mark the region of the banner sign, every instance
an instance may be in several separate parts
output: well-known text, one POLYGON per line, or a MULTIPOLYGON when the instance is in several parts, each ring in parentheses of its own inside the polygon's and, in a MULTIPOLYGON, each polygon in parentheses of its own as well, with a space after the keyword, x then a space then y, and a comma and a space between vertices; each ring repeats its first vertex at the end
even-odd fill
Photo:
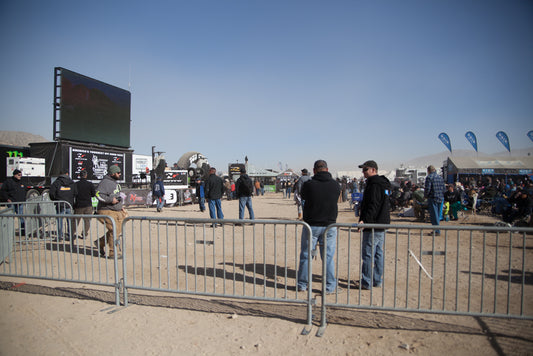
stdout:
POLYGON ((496 135, 496 136, 498 139, 506 149, 510 152, 510 144, 509 139, 506 133, 502 131, 499 131, 496 135))
POLYGON ((532 130, 528 132, 527 135, 533 142, 533 130, 532 130))
POLYGON ((233 164, 229 164, 228 171, 231 180, 236 180, 235 176, 237 176, 237 178, 241 175, 241 171, 240 173, 241 168, 245 168, 245 164, 235 163, 231 163, 233 164))
POLYGON ((171 187, 175 189, 186 188, 188 187, 188 174, 187 170, 168 170, 164 172, 164 177, 163 182, 165 187, 171 187))
POLYGON ((447 148, 450 152, 452 152, 451 143, 449 137, 446 133, 443 132, 438 135, 438 137, 447 148))
POLYGON ((83 149, 72 147, 70 147, 70 164, 71 178, 74 180, 79 180, 81 171, 87 170, 88 175, 87 180, 96 183, 103 179, 103 178, 107 173, 110 166, 117 165, 121 170, 122 174, 119 182, 124 182, 125 173, 125 154, 123 153, 101 151, 90 149, 83 149))
POLYGON ((477 152, 478 152, 477 141, 475 134, 471 131, 469 131, 464 135, 471 144, 475 150, 477 152))
POLYGON ((493 175, 495 172, 495 170, 490 168, 486 168, 482 169, 482 174, 485 175, 493 175))
POLYGON ((121 195, 124 200, 124 206, 137 205, 144 205, 148 206, 152 205, 151 198, 152 194, 150 189, 124 189, 124 187, 121 191, 121 195))

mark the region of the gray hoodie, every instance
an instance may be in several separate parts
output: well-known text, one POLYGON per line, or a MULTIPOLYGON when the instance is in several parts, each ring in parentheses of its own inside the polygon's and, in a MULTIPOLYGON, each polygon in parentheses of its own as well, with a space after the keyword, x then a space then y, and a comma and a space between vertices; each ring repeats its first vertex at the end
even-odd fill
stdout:
POLYGON ((105 175, 103 179, 99 184, 96 190, 96 196, 98 200, 98 205, 97 210, 104 210, 121 211, 123 207, 123 203, 122 199, 120 195, 121 188, 117 181, 109 175, 105 175), (116 204, 112 204, 113 198, 118 198, 116 199, 120 201, 116 204))

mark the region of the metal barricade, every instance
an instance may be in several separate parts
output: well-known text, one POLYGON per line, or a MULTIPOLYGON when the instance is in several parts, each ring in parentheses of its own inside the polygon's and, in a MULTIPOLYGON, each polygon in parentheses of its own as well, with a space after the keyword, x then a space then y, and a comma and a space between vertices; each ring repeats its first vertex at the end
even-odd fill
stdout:
MULTIPOLYGON (((533 240, 529 237, 533 232, 533 228, 510 228, 466 226, 440 226, 440 236, 435 233, 436 227, 422 225, 332 224, 327 229, 338 229, 335 271, 339 286, 343 290, 322 298, 321 313, 321 325, 316 336, 323 336, 327 324, 326 307, 333 307, 477 316, 507 317, 533 320, 533 240), (358 228, 370 231, 370 246, 374 245, 375 232, 387 228, 383 245, 383 273, 380 287, 369 286, 368 291, 361 282, 362 270, 363 233, 358 228)), ((371 247, 370 266, 375 266, 375 250, 371 247)), ((374 281, 375 269, 371 268, 370 281, 374 281)), ((326 286, 324 278, 321 291, 325 295, 326 286)), ((325 275, 326 265, 324 260, 321 275, 325 275)))
MULTIPOLYGON (((0 214, 1 237, 0 256, 6 256, 0 263, 0 275, 5 276, 31 278, 100 285, 114 287, 115 291, 116 306, 120 305, 120 282, 117 253, 112 260, 100 255, 99 246, 95 241, 106 233, 104 221, 111 221, 115 233, 115 222, 111 217, 104 215, 38 214, 6 214, 0 214), (23 230, 19 220, 29 223, 33 223, 40 228, 31 233, 23 230), (84 231, 88 222, 88 232, 82 240, 80 231, 84 231), (63 226, 63 235, 58 234, 59 226, 63 226)), ((116 235, 113 242, 117 244, 116 235)))
MULTIPOLYGON (((13 250, 14 229, 15 223, 14 219, 0 219, 0 264, 4 262, 12 252, 13 250)), ((12 208, 8 208, 2 207, 0 210, 0 216, 14 214, 14 210, 12 208)))
MULTIPOLYGON (((5 208, 11 208, 17 214, 27 214, 31 215, 36 214, 40 215, 53 214, 58 214, 66 212, 73 213, 73 210, 71 204, 65 201, 51 201, 48 196, 38 196, 23 202, 14 202, 8 203, 4 202, 0 203, 0 209, 5 208)), ((24 232, 24 236, 31 237, 37 235, 41 231, 50 227, 47 226, 43 226, 41 221, 34 219, 26 219, 20 218, 15 221, 18 231, 24 232)), ((57 227, 58 220, 52 219, 45 222, 52 224, 57 227)))
POLYGON ((312 320, 312 296, 310 288, 307 292, 299 292, 296 287, 302 230, 311 228, 305 223, 297 221, 206 219, 129 217, 124 220, 122 243, 123 248, 124 294, 124 304, 128 303, 128 289, 137 289, 198 295, 306 304, 307 308, 307 324, 302 333, 309 334, 312 320))

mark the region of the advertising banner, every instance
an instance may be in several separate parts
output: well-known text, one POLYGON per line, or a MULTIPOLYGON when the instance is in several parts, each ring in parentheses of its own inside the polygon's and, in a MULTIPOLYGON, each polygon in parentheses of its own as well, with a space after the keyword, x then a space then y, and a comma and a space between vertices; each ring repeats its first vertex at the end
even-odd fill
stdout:
POLYGON ((125 172, 125 154, 123 153, 101 151, 94 149, 85 149, 70 147, 69 154, 71 177, 74 180, 80 180, 80 173, 85 170, 88 172, 88 180, 95 183, 100 181, 108 173, 108 168, 113 165, 117 165, 121 168, 122 176, 120 182, 124 182, 125 172))
POLYGON ((188 170, 168 170, 164 172, 163 181, 165 188, 182 189, 188 187, 188 170))
POLYGON ((508 137, 506 133, 502 131, 500 131, 495 135, 502 144, 509 152, 511 151, 510 146, 510 142, 508 137))
POLYGON ((475 150, 477 152, 478 152, 477 139, 475 135, 472 131, 468 131, 465 135, 465 136, 467 139, 471 144, 475 150))
POLYGON ((447 134, 443 132, 438 135, 438 137, 447 148, 451 153, 452 151, 452 149, 450 140, 448 134, 447 134))
POLYGON ((239 163, 231 163, 233 164, 229 164, 228 171, 228 172, 230 179, 236 180, 241 174, 240 172, 241 168, 245 168, 245 164, 239 163))
POLYGON ((127 189, 123 188, 121 191, 121 196, 123 197, 125 206, 138 205, 144 205, 148 206, 152 205, 151 199, 152 195, 151 190, 147 189, 127 189))

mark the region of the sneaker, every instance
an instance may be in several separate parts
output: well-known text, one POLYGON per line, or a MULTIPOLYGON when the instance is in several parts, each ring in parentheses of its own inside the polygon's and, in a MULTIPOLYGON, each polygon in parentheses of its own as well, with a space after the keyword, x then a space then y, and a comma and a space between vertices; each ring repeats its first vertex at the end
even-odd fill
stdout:
POLYGON ((337 287, 335 290, 331 291, 326 291, 326 295, 331 295, 340 294, 344 291, 341 287, 337 287))
POLYGON ((371 287, 367 286, 359 281, 355 281, 355 280, 351 283, 353 283, 355 289, 368 290, 370 290, 370 288, 371 287))
POLYGON ((297 287, 297 291, 300 292, 305 292, 308 290, 305 288, 301 287, 297 287))

